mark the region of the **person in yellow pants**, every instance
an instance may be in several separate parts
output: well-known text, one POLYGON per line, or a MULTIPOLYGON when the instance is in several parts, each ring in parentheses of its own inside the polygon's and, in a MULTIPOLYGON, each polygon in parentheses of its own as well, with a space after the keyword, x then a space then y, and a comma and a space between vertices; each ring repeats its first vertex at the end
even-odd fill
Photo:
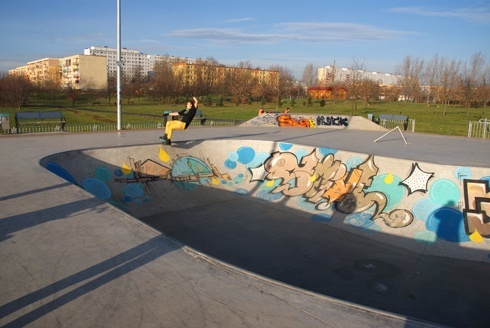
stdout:
POLYGON ((179 112, 174 112, 169 114, 169 116, 173 116, 182 115, 182 120, 171 120, 166 123, 165 131, 165 135, 159 138, 165 144, 171 145, 171 139, 173 134, 173 130, 185 130, 189 125, 192 121, 196 113, 198 106, 198 102, 197 98, 193 96, 193 101, 188 101, 186 105, 186 109, 179 112))

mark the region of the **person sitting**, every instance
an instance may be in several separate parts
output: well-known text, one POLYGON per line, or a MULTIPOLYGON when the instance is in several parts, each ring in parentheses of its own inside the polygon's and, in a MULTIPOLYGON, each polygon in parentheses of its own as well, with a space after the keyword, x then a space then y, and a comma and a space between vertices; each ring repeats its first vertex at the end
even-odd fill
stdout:
POLYGON ((192 121, 196 113, 198 106, 198 99, 193 96, 193 101, 188 101, 186 105, 186 109, 178 112, 173 112, 168 115, 171 116, 175 116, 182 115, 182 120, 173 120, 167 121, 165 128, 165 132, 164 136, 161 136, 160 139, 165 144, 171 145, 171 139, 173 134, 173 130, 185 130, 189 125, 192 121))
POLYGON ((265 108, 260 108, 258 112, 258 115, 261 115, 266 113, 264 109, 265 108))

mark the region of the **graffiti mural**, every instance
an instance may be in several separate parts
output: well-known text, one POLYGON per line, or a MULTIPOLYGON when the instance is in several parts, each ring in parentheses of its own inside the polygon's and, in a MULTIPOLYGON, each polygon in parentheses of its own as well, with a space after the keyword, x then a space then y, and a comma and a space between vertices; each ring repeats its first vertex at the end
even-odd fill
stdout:
POLYGON ((248 125, 257 126, 269 126, 292 127, 297 127, 314 128, 323 126, 327 127, 347 127, 349 124, 349 118, 347 117, 312 114, 300 115, 296 114, 280 113, 269 112, 258 116, 249 121, 248 125))
POLYGON ((280 127, 297 127, 314 128, 317 126, 316 125, 313 119, 308 119, 301 117, 297 118, 293 118, 290 114, 285 114, 277 116, 277 120, 280 127))
POLYGON ((417 191, 420 191, 426 193, 427 191, 427 186, 429 181, 434 175, 434 173, 430 173, 422 171, 419 167, 417 163, 413 163, 411 171, 408 177, 400 183, 402 185, 406 187, 409 195, 417 191))
POLYGON ((348 119, 349 118, 337 116, 339 117, 327 116, 318 116, 317 119, 317 125, 320 126, 324 125, 325 126, 348 126, 348 119))
POLYGON ((483 180, 470 180, 464 179, 464 207, 463 212, 466 234, 471 235, 476 233, 485 238, 490 238, 490 189, 487 181, 483 180))
POLYGON ((137 206, 158 200, 154 188, 164 188, 169 184, 183 191, 192 191, 202 187, 221 188, 242 196, 247 196, 270 202, 281 202, 286 206, 299 209, 311 220, 320 224, 336 224, 340 222, 348 226, 370 234, 395 229, 409 229, 409 235, 417 242, 429 244, 439 241, 455 243, 486 243, 490 238, 490 176, 483 176, 478 181, 472 168, 456 167, 448 174, 446 168, 439 173, 437 165, 399 160, 395 165, 385 158, 372 155, 348 153, 325 147, 307 147, 284 142, 273 144, 238 145, 236 149, 213 145, 207 148, 187 149, 157 147, 135 156, 127 152, 122 159, 110 159, 110 163, 119 160, 119 164, 99 165, 105 161, 95 161, 96 165, 83 171, 92 173, 77 177, 78 167, 68 168, 74 161, 62 163, 48 162, 45 168, 84 188, 97 197, 124 210, 138 210, 137 206))
POLYGON ((387 213, 383 212, 387 204, 387 197, 380 191, 367 191, 379 170, 374 161, 374 156, 369 156, 364 162, 349 170, 345 164, 335 158, 335 154, 330 154, 320 157, 316 149, 309 154, 299 159, 292 152, 274 152, 260 167, 250 168, 252 175, 252 180, 276 180, 280 181, 270 193, 281 193, 286 196, 291 197, 303 196, 308 202, 315 204, 317 210, 325 210, 335 205, 335 209, 341 213, 348 214, 363 212, 369 209, 374 208, 369 218, 374 219, 381 218, 389 227, 398 228, 409 225, 413 220, 413 216, 408 210, 400 209, 387 213))
POLYGON ((148 183, 161 180, 168 180, 178 187, 185 190, 194 189, 199 185, 208 185, 213 184, 216 179, 232 180, 228 174, 221 174, 218 170, 215 165, 208 161, 208 163, 198 158, 191 156, 184 156, 177 159, 170 168, 149 159, 142 162, 140 161, 135 162, 133 158, 128 158, 131 165, 131 177, 117 178, 114 180, 121 183, 142 183, 149 194, 151 194, 151 189, 148 183))

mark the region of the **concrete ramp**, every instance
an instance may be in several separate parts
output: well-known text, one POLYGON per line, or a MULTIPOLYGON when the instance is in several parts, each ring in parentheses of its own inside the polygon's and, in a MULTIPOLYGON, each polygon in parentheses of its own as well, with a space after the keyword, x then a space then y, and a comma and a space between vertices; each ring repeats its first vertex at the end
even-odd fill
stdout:
POLYGON ((350 116, 335 114, 290 114, 274 112, 270 112, 254 117, 241 125, 247 127, 292 127, 315 128, 345 129, 354 130, 377 131, 386 131, 386 129, 379 125, 361 116, 350 116))
POLYGON ((252 140, 180 141, 172 146, 150 145, 68 151, 44 158, 40 163, 49 170, 186 245, 242 272, 261 276, 286 285, 381 311, 451 326, 483 326, 490 323, 490 318, 482 308, 490 298, 490 285, 488 281, 490 245, 490 229, 487 215, 490 202, 490 168, 442 165, 290 143, 252 140), (462 305, 461 300, 471 300, 470 304, 462 305))

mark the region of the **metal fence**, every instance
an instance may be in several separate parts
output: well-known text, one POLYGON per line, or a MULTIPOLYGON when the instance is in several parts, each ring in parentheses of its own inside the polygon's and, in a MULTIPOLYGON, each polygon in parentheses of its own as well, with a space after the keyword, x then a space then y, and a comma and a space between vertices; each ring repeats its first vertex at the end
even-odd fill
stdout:
MULTIPOLYGON (((10 129, 10 133, 14 134, 19 133, 31 133, 54 132, 62 131, 67 132, 88 132, 111 131, 117 130, 117 123, 112 123, 108 124, 104 123, 88 124, 70 124, 66 123, 62 129, 61 125, 48 124, 46 125, 27 125, 19 126, 19 128, 13 127, 10 129)), ((240 125, 246 121, 243 120, 212 119, 208 118, 205 120, 200 119, 191 122, 190 126, 231 126, 240 125)), ((146 130, 164 128, 163 122, 145 122, 141 123, 129 123, 123 124, 122 129, 125 130, 146 130)), ((3 132, 7 133, 9 132, 5 131, 3 132)))
POLYGON ((387 129, 392 129, 397 127, 398 126, 403 130, 408 131, 415 132, 415 119, 408 119, 407 121, 403 120, 389 119, 381 119, 378 124, 387 129))
POLYGON ((482 119, 478 120, 480 121, 473 121, 469 122, 468 133, 468 137, 481 138, 489 138, 490 140, 490 120, 486 118, 482 119))

